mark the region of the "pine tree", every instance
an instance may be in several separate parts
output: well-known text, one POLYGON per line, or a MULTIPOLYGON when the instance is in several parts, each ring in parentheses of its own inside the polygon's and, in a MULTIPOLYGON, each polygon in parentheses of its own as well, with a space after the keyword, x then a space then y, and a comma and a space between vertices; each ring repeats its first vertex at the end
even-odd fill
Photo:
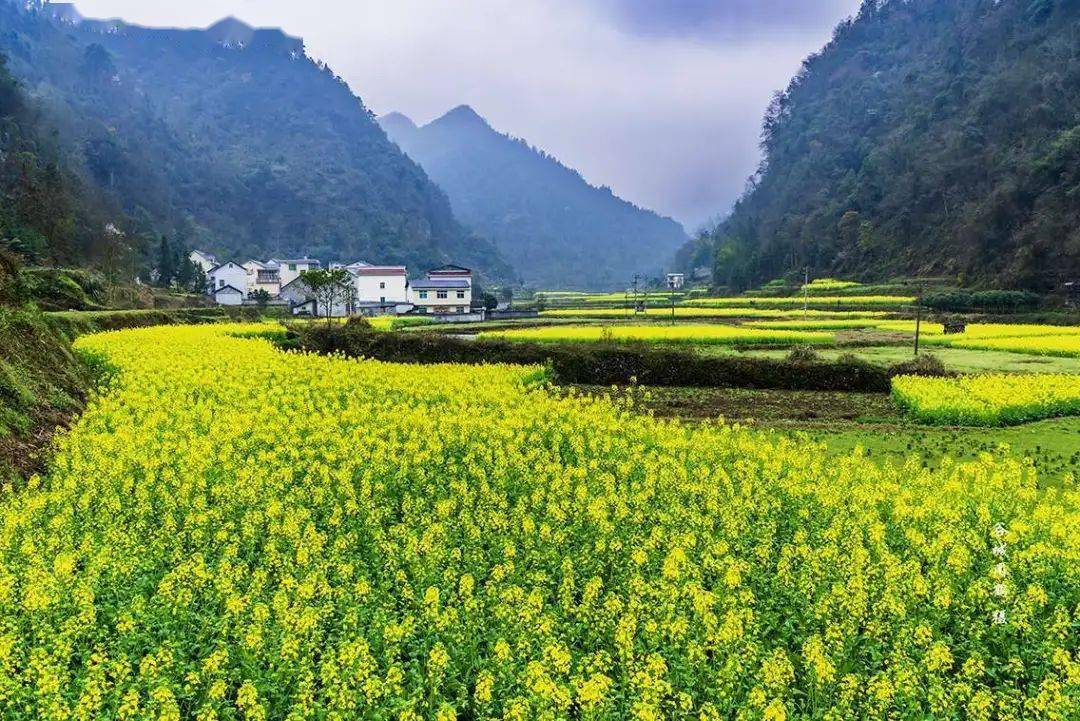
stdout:
POLYGON ((163 235, 160 240, 157 269, 158 271, 158 284, 162 287, 170 287, 176 278, 177 272, 176 259, 167 237, 163 235))

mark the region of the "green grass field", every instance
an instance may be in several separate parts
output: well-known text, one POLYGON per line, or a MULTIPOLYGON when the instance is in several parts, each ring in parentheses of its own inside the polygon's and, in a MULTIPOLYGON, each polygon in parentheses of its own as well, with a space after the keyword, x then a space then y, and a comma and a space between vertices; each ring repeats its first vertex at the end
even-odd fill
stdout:
POLYGON ((839 456, 850 454, 857 448, 863 448, 869 457, 878 461, 899 463, 909 456, 918 456, 926 468, 937 468, 946 456, 960 461, 975 460, 980 454, 1000 452, 1005 445, 1011 455, 1031 459, 1042 485, 1057 487, 1080 477, 1080 417, 1043 421, 1010 428, 934 428, 919 426, 881 426, 852 424, 828 429, 812 428, 805 431, 812 439, 824 442, 831 453, 839 456))
MULTIPOLYGON (((806 435, 812 441, 824 443, 830 453, 839 458, 861 448, 869 458, 881 463, 903 463, 908 457, 916 457, 924 468, 938 468, 946 457, 959 461, 975 460, 980 454, 1005 452, 1018 458, 1030 458, 1043 485, 1057 488, 1080 476, 1080 418, 1052 419, 1009 428, 968 428, 923 426, 906 418, 886 394, 838 393, 763 390, 686 388, 649 388, 632 391, 639 408, 665 418, 676 418, 691 422, 708 422, 723 419, 790 436, 806 435)), ((587 392, 606 394, 611 389, 584 387, 587 392)))
MULTIPOLYGON (((986 351, 956 348, 932 347, 922 351, 940 358, 950 370, 963 373, 996 372, 1080 373, 1080 359, 1048 356, 1032 356, 1002 351, 986 351)), ((828 348, 817 350, 823 359, 833 360, 844 354, 850 353, 871 362, 889 365, 909 360, 913 357, 913 348, 908 345, 888 345, 882 346, 828 348)), ((783 358, 789 352, 785 350, 748 350, 745 354, 749 356, 783 358)), ((703 352, 714 353, 724 351, 731 353, 736 351, 714 348, 703 352)))

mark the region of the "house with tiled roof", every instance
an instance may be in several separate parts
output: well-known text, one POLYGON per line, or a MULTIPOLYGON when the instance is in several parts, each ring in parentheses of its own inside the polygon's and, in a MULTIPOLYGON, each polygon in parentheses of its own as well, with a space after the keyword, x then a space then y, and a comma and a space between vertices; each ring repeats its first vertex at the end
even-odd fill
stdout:
POLYGON ((425 279, 412 281, 410 285, 411 300, 415 307, 416 312, 424 314, 447 315, 464 315, 470 313, 472 300, 472 270, 460 266, 446 265, 427 272, 425 279))

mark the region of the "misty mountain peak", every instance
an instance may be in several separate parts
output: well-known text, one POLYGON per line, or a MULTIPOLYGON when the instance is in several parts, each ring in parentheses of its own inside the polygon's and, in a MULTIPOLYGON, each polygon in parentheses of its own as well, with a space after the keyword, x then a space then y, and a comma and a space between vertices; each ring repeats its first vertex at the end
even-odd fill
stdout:
POLYGON ((233 16, 229 16, 208 27, 206 32, 214 41, 227 45, 248 45, 256 33, 254 28, 233 16))
POLYGON ((417 131, 418 127, 413 120, 404 114, 396 111, 393 111, 378 118, 378 123, 392 140, 396 141, 401 138, 417 131))
POLYGON ((432 125, 441 124, 453 124, 459 126, 477 126, 487 128, 491 127, 486 120, 481 116, 469 105, 464 104, 456 107, 449 111, 441 117, 431 123, 432 125))

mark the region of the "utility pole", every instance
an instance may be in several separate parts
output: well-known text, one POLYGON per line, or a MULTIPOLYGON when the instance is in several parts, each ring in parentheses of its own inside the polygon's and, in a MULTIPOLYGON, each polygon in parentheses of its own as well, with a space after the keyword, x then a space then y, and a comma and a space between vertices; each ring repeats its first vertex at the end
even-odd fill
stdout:
POLYGON ((676 324, 676 305, 675 282, 674 278, 669 278, 668 283, 670 292, 671 310, 671 322, 673 326, 676 324))
POLYGON ((635 273, 633 277, 633 288, 634 310, 635 316, 640 306, 639 301, 638 285, 640 277, 641 277, 639 273, 635 273))
POLYGON ((916 324, 914 344, 914 355, 918 357, 920 346, 921 322, 922 314, 923 292, 923 287, 920 283, 916 304, 916 324))
POLYGON ((809 274, 809 269, 807 265, 804 270, 804 284, 803 288, 804 308, 804 320, 806 320, 808 316, 808 296, 809 274))

